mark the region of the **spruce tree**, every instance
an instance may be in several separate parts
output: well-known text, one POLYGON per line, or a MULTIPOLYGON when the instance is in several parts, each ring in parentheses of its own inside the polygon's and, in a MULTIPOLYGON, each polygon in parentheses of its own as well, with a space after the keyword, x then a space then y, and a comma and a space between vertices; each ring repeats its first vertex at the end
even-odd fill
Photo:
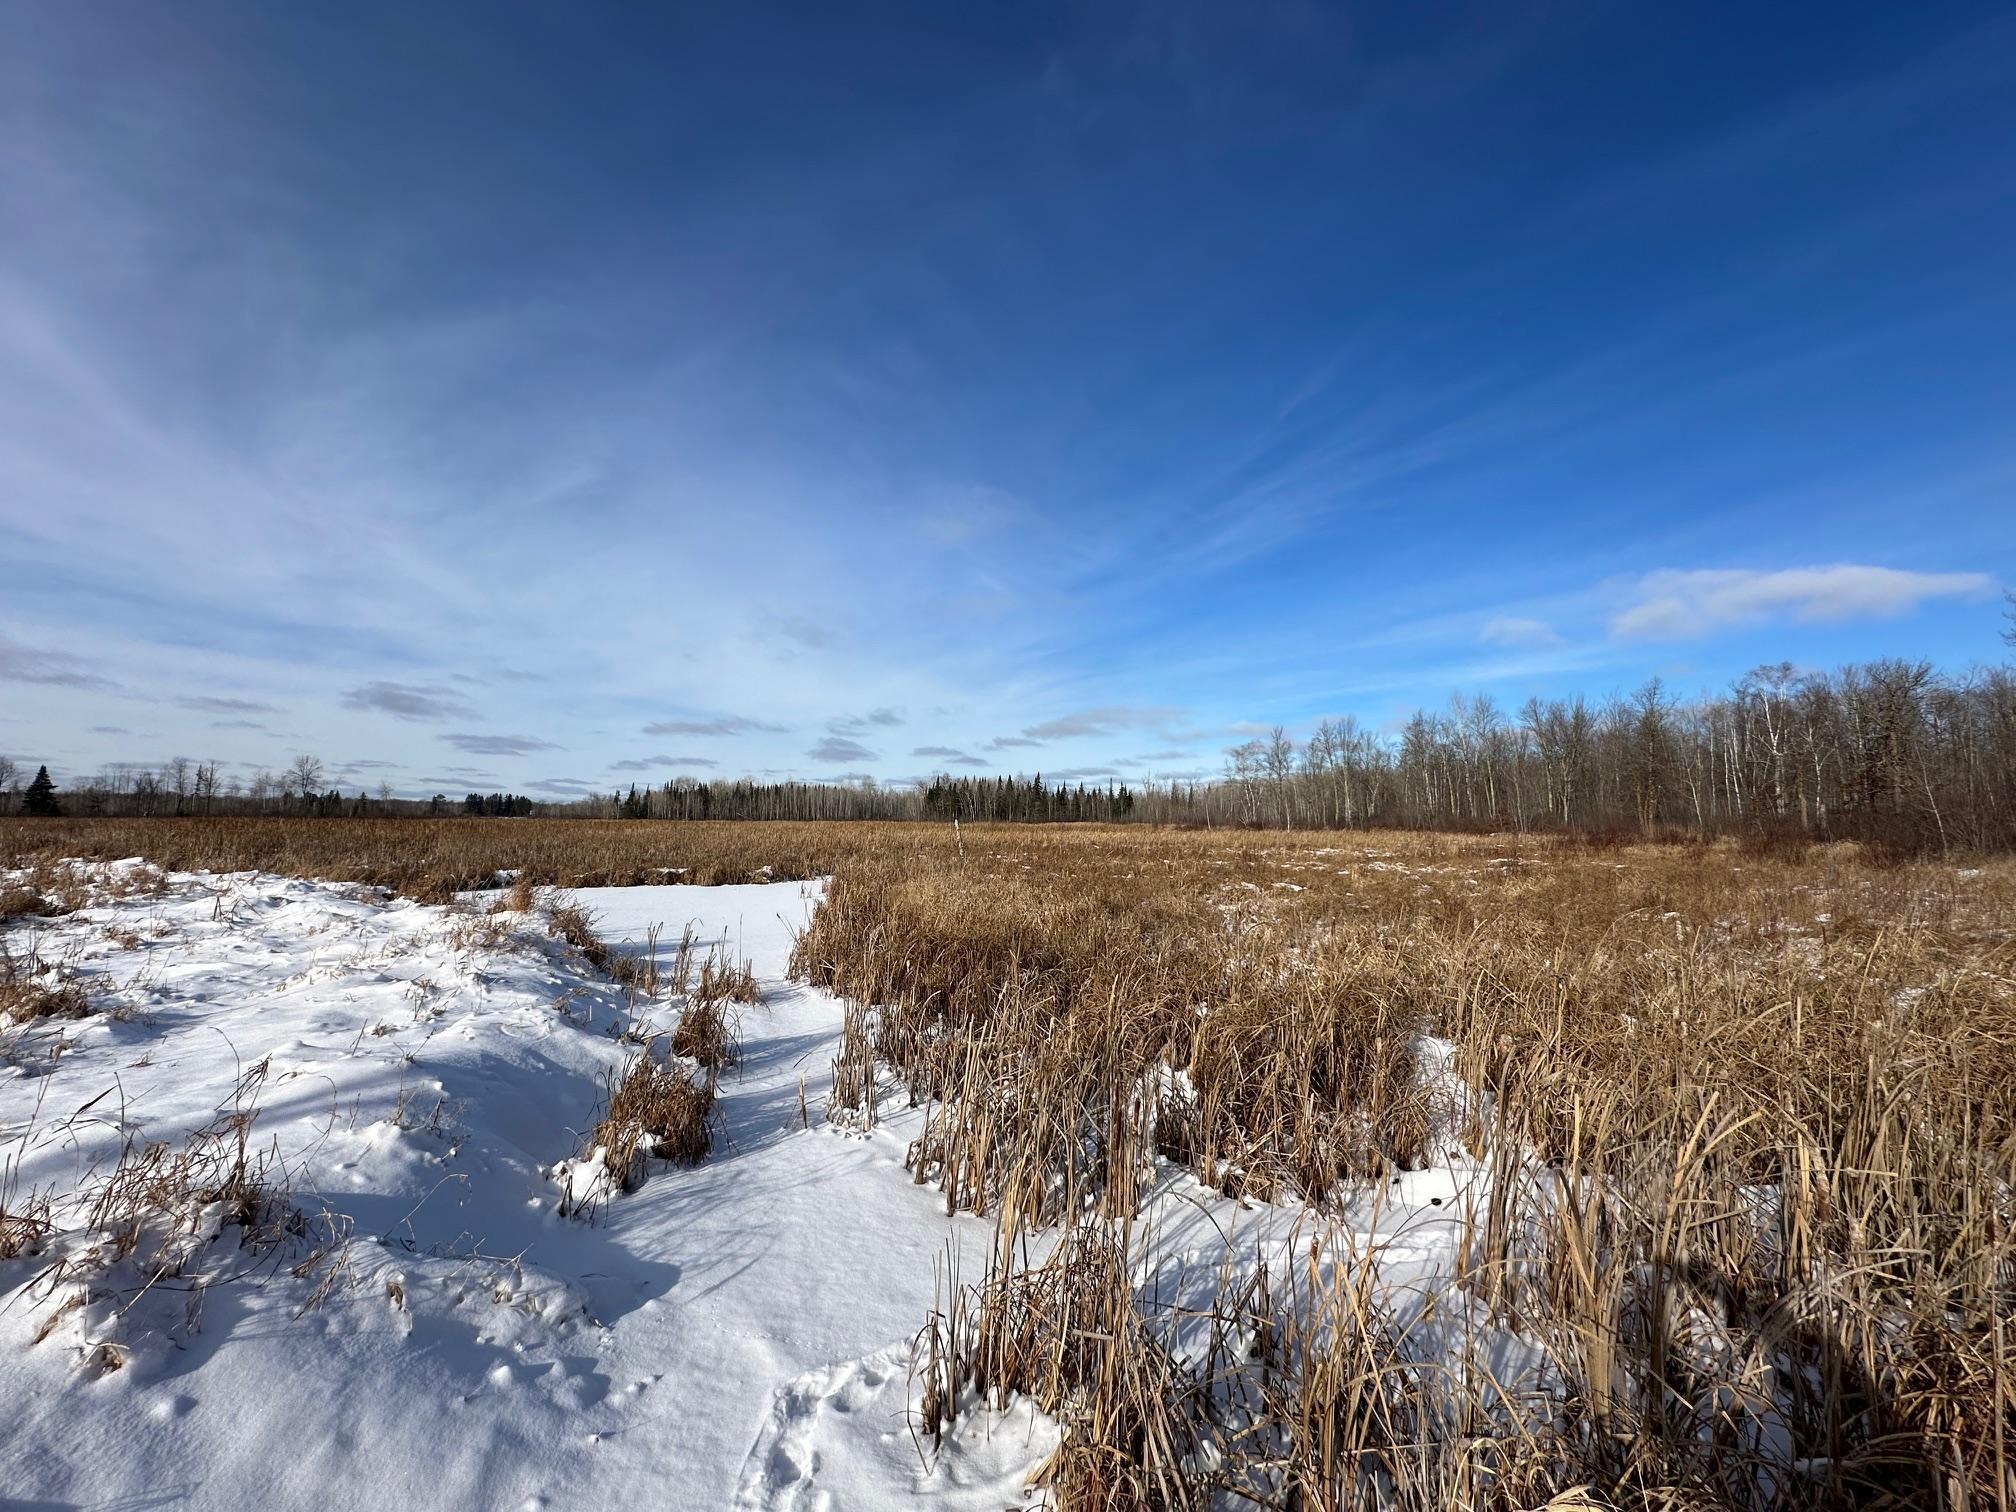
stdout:
POLYGON ((39 816, 58 816, 63 811, 56 797, 56 790, 46 766, 42 765, 38 769, 36 776, 23 793, 21 811, 24 815, 39 816))

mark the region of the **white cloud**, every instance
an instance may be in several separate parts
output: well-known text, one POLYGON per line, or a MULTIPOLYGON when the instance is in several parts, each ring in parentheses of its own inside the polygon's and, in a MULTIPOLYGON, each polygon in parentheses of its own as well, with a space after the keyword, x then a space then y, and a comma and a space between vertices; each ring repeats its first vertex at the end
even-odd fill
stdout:
MULTIPOLYGON (((1159 730, 1182 718, 1183 710, 1160 707, 1104 707, 1081 711, 1024 728, 1020 733, 1024 740, 1042 741, 1114 734, 1118 731, 1140 729, 1159 730)), ((1022 743, 1004 738, 999 744, 1017 744, 1022 743)))
POLYGON ((1902 616, 1929 598, 1976 596, 1991 588, 1991 579, 1983 573, 1922 573, 1865 565, 1838 564, 1767 572, 1748 570, 1661 571, 1648 574, 1635 587, 1637 602, 1611 619, 1610 632, 1622 639, 1696 639, 1736 626, 1784 616, 1811 623, 1902 616))
POLYGON ((836 737, 829 737, 822 740, 806 753, 813 759, 825 763, 841 763, 853 761, 870 761, 878 759, 878 753, 851 739, 836 737))
POLYGON ((462 734, 443 735, 442 739, 468 753, 482 755, 521 755, 538 751, 558 749, 554 744, 535 737, 506 735, 462 734))
POLYGON ((343 708, 363 712, 382 712, 404 720, 429 720, 469 716, 474 712, 466 700, 452 690, 439 685, 415 685, 378 679, 347 691, 341 701, 343 708))
POLYGON ((1512 616, 1496 616, 1485 622, 1479 633, 1479 640, 1487 644, 1509 648, 1526 649, 1556 646, 1563 643, 1563 638, 1546 622, 1532 618, 1512 616))

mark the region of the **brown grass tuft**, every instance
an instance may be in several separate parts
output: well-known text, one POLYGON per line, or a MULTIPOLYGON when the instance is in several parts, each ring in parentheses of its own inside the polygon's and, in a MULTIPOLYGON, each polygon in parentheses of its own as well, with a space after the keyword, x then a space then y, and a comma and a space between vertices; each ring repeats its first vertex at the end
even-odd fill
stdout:
POLYGON ((91 1012, 90 999, 79 982, 58 966, 45 966, 32 951, 27 957, 17 957, 0 943, 0 1026, 16 1026, 39 1020, 63 1020, 83 1018, 91 1012))
POLYGON ((656 1063, 647 1049, 633 1058, 613 1087, 605 1114, 590 1133, 589 1147, 602 1149, 604 1164, 624 1191, 633 1190, 644 1179, 647 1158, 697 1165, 712 1149, 713 1079, 699 1084, 683 1071, 656 1063))

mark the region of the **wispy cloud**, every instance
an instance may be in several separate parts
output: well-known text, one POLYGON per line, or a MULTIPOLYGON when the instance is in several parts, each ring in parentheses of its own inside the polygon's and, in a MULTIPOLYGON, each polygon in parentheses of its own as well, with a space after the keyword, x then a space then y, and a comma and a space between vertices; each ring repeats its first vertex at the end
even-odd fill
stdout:
POLYGON ((1162 730, 1182 720, 1185 711, 1171 708, 1111 706, 1080 711, 1024 728, 1020 734, 1030 742, 1072 738, 1106 736, 1129 730, 1162 730))
POLYGON ((442 740, 469 754, 490 755, 521 755, 539 751, 558 749, 555 744, 538 738, 526 736, 460 733, 443 735, 442 740))
POLYGON ((0 679, 26 683, 87 689, 110 689, 116 686, 113 682, 90 671, 90 664, 82 658, 64 652, 30 647, 0 632, 0 679))
POLYGON ((867 762, 879 759, 876 752, 854 740, 838 736, 830 736, 820 741, 807 752, 810 757, 823 763, 867 762))
POLYGON ((700 720, 673 720, 654 722, 643 727, 643 734, 655 736, 673 735, 719 737, 765 733, 786 733, 786 727, 739 715, 726 715, 700 720))
POLYGON ((792 615, 788 616, 773 616, 764 622, 764 630, 805 650, 823 650, 833 647, 839 639, 834 626, 828 622, 805 616, 792 615))
POLYGON ((576 779, 550 777, 535 780, 525 785, 532 790, 553 793, 562 797, 580 796, 603 791, 598 785, 576 779))
POLYGON ((666 768, 712 768, 718 764, 715 760, 697 756, 653 755, 613 762, 609 769, 618 772, 640 772, 666 768))
POLYGON ((178 707, 197 712, 228 714, 266 713, 277 712, 275 706, 262 702, 240 698, 208 696, 177 697, 174 701, 178 707))
POLYGON ((993 751, 1042 747, 1044 741, 1035 738, 1012 736, 1003 736, 990 739, 984 748, 993 751))
POLYGON ((915 757, 935 759, 941 766, 987 767, 993 764, 983 758, 970 754, 959 748, 937 745, 915 747, 911 754, 915 757))
POLYGON ((356 711, 384 713, 404 720, 425 721, 470 716, 475 712, 465 699, 452 689, 439 685, 417 685, 388 681, 373 681, 347 691, 341 699, 342 707, 356 711))
POLYGON ((1677 640, 1702 638, 1726 630, 1782 617, 1813 623, 1896 617, 1911 612, 1928 599, 1981 596, 1992 588, 1992 578, 1979 572, 1923 573, 1866 565, 1839 564, 1774 571, 1736 570, 1659 571, 1648 575, 1635 585, 1636 602, 1610 619, 1611 632, 1621 639, 1677 640))
POLYGON ((1486 621, 1479 631, 1478 639, 1486 644, 1515 649, 1535 649, 1563 645, 1563 637, 1544 621, 1535 618, 1512 616, 1497 616, 1486 621))
POLYGON ((879 707, 860 715, 847 715, 836 717, 828 722, 827 729, 833 734, 847 736, 868 733, 876 728, 891 728, 903 725, 905 721, 902 711, 886 707, 879 707))

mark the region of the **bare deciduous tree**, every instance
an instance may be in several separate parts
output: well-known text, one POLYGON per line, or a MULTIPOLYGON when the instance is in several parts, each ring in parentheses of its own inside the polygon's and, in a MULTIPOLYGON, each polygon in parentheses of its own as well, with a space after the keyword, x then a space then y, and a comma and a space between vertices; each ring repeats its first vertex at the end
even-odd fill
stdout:
POLYGON ((286 779, 289 789, 301 799, 305 805, 320 795, 324 769, 323 764, 318 758, 308 754, 297 755, 287 772, 286 779))

